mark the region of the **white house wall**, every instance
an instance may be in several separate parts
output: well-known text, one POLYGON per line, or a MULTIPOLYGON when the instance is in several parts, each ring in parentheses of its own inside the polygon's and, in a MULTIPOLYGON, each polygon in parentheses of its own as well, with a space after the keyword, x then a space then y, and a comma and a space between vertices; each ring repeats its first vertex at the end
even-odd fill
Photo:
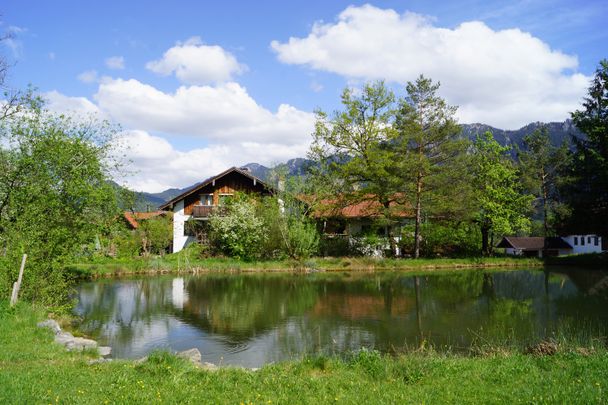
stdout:
POLYGON ((601 253, 602 249, 602 238, 598 236, 598 243, 596 247, 595 243, 595 239, 596 235, 569 235, 561 238, 564 240, 573 248, 570 254, 601 253), (583 237, 586 243, 583 246, 580 242, 583 237), (577 244, 574 243, 574 238, 577 237, 577 244))
POLYGON ((173 253, 179 252, 185 247, 194 241, 194 237, 185 236, 185 222, 191 217, 184 214, 184 199, 175 203, 173 210, 174 213, 173 218, 173 253))

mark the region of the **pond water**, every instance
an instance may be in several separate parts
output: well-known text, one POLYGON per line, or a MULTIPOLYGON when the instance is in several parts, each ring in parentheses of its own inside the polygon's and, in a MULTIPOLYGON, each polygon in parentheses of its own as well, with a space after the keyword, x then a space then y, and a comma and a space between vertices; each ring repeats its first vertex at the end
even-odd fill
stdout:
POLYGON ((608 271, 560 270, 559 271, 535 270, 490 271, 486 270, 455 271, 415 276, 402 273, 229 274, 218 274, 102 280, 83 283, 77 287, 78 303, 76 311, 83 319, 80 329, 105 345, 111 346, 115 358, 138 358, 155 349, 184 350, 197 347, 207 362, 255 367, 271 362, 300 358, 307 354, 341 354, 364 347, 390 353, 417 347, 424 341, 439 350, 465 351, 473 345, 511 342, 530 343, 562 333, 581 335, 585 337, 605 336, 608 329, 608 271))

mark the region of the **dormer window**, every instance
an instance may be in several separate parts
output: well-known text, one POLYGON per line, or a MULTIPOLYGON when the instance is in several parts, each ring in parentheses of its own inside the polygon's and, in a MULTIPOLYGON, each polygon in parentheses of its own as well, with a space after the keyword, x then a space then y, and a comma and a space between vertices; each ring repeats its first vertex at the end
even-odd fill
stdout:
POLYGON ((213 206, 213 194, 201 194, 200 199, 200 201, 201 205, 206 206, 213 206))

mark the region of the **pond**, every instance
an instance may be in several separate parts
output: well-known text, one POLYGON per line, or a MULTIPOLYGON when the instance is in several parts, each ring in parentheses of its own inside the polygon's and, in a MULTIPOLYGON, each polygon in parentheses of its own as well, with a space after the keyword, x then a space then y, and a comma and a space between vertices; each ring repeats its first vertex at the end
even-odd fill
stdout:
POLYGON ((76 313, 83 319, 80 329, 104 345, 112 346, 114 358, 139 358, 155 349, 184 350, 196 347, 201 351, 204 361, 225 365, 257 367, 267 363, 300 358, 308 354, 340 355, 363 347, 384 352, 397 352, 418 347, 422 342, 439 350, 466 351, 473 345, 515 343, 526 344, 561 334, 574 334, 586 338, 606 335, 608 328, 608 272, 577 270, 523 270, 491 271, 485 269, 411 275, 402 273, 218 274, 97 280, 78 285, 76 313))

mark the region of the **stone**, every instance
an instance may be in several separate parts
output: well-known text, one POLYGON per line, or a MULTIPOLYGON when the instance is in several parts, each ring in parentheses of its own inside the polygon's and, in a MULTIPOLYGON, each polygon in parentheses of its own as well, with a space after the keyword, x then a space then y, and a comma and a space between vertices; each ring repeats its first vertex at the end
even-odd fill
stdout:
POLYGON ((204 362, 199 366, 203 369, 209 371, 216 371, 220 368, 218 366, 212 363, 206 362, 204 362))
POLYGON ((90 365, 99 364, 110 362, 112 361, 112 359, 100 358, 98 359, 92 359, 88 361, 89 366, 90 365))
POLYGON ((193 348, 191 349, 179 352, 176 353, 177 356, 191 361, 191 362, 195 364, 199 364, 201 363, 202 357, 200 352, 197 348, 193 348))
POLYGON ((98 348, 99 354, 100 356, 105 357, 110 355, 111 353, 111 347, 103 346, 99 346, 98 348))
POLYGON ((65 344, 68 351, 82 351, 88 349, 95 349, 99 346, 96 341, 89 339, 77 337, 74 337, 72 341, 65 344))
POLYGON ((55 336, 55 337, 54 341, 65 346, 66 345, 73 342, 74 338, 74 337, 71 333, 67 332, 63 332, 59 331, 55 336))
POLYGON ((56 320, 50 319, 46 320, 38 323, 37 326, 40 328, 46 328, 50 329, 53 333, 57 334, 62 331, 59 325, 56 320))

